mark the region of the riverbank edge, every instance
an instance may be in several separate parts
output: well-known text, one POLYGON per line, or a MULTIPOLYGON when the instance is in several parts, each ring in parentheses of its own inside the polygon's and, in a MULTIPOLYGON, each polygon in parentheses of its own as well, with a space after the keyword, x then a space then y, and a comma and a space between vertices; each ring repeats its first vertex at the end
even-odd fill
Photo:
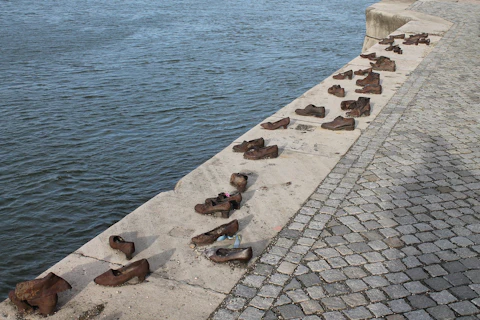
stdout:
MULTIPOLYGON (((245 273, 245 268, 217 265, 213 264, 200 255, 201 250, 192 250, 188 245, 191 236, 207 231, 227 221, 198 215, 192 210, 195 204, 224 190, 231 190, 228 181, 231 173, 239 171, 247 173, 250 182, 241 207, 231 217, 239 220, 243 246, 253 246, 255 257, 259 256, 311 195, 319 184, 359 137, 363 131, 404 83, 408 76, 431 50, 452 24, 445 21, 440 23, 429 16, 429 20, 410 20, 400 27, 390 32, 403 33, 416 33, 425 32, 433 34, 431 46, 406 47, 402 56, 394 56, 384 51, 385 47, 375 44, 364 50, 388 56, 397 61, 397 72, 390 74, 382 72, 382 84, 386 90, 380 95, 373 97, 373 111, 371 116, 357 119, 355 131, 332 132, 320 128, 321 123, 327 122, 344 113, 339 108, 340 101, 356 98, 354 81, 337 81, 329 77, 270 117, 266 121, 278 120, 287 116, 292 119, 288 129, 268 132, 256 126, 236 140, 228 147, 188 174, 178 182, 175 190, 161 193, 42 274, 52 271, 63 277, 72 284, 73 290, 60 294, 58 306, 59 310, 51 319, 77 319, 91 310, 100 310, 101 318, 144 319, 195 319, 208 317, 217 307, 245 273), (142 285, 111 288, 97 286, 92 283, 94 277, 111 268, 117 268, 128 263, 123 256, 108 248, 108 236, 114 234, 120 234, 126 239, 135 241, 137 251, 133 260, 148 258, 152 273, 142 285), (243 159, 241 154, 235 154, 230 150, 233 145, 262 135, 268 144, 277 144, 280 148, 279 158, 254 162, 243 159), (327 106, 326 119, 306 119, 295 114, 294 109, 304 107, 310 103, 327 106), (341 84, 347 91, 346 98, 338 98, 327 94, 327 88, 334 84, 341 84)), ((390 8, 384 17, 392 16, 392 6, 397 7, 395 16, 401 16, 409 8, 381 2, 367 9, 367 33, 371 39, 375 33, 369 30, 368 12, 375 11, 372 17, 378 16, 385 6, 390 8)), ((357 57, 343 67, 337 72, 368 67, 368 60, 357 57)), ((0 304, 0 316, 9 319, 16 319, 15 310, 8 300, 0 304)), ((264 264, 275 256, 262 256, 264 264)), ((28 316, 24 319, 37 319, 39 316, 28 316)), ((248 266, 255 267, 255 259, 248 266)), ((295 232, 289 228, 286 232, 295 232)))

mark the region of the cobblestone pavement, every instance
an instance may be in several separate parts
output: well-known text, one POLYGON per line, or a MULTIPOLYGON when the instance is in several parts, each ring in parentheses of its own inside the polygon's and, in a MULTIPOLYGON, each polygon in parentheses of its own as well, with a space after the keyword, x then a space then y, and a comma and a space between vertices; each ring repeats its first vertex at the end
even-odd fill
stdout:
POLYGON ((431 54, 422 63, 318 188, 301 209, 234 288, 211 318, 216 319, 365 319, 369 318, 398 319, 480 319, 480 74, 480 5, 445 2, 418 2, 411 9, 445 18, 455 23, 431 54))

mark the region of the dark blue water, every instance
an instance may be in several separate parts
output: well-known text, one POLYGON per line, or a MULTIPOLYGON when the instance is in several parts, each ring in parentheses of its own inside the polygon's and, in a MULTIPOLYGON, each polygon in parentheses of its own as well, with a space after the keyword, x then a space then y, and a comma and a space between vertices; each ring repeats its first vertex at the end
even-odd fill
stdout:
POLYGON ((115 1, 0 0, 0 253, 0 299, 18 282, 31 279, 158 193, 171 189, 181 177, 208 159, 250 128, 312 87, 360 53, 364 35, 365 8, 376 0, 286 1, 275 0, 217 1, 213 0, 115 1))

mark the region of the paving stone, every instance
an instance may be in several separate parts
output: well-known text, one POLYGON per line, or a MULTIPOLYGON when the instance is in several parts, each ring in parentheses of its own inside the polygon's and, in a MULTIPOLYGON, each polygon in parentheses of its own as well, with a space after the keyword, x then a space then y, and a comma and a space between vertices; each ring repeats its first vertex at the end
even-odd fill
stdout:
POLYGON ((429 307, 437 306, 436 302, 431 299, 425 295, 412 295, 414 296, 410 296, 407 298, 411 305, 415 308, 421 309, 425 309, 429 307))
POLYGON ((347 306, 341 298, 337 297, 327 297, 321 299, 322 304, 328 309, 326 310, 341 310, 347 308, 347 306))
POLYGON ((235 315, 237 314, 224 309, 219 309, 213 317, 213 320, 233 320, 238 318, 238 315, 235 315))
POLYGON ((422 268, 412 268, 414 269, 409 269, 404 272, 413 280, 422 280, 430 277, 429 276, 422 268))
POLYGON ((449 291, 454 295, 460 299, 462 300, 465 299, 472 299, 477 297, 478 296, 476 292, 469 287, 467 286, 457 286, 459 287, 450 288, 449 291))
POLYGON ((289 279, 289 276, 287 275, 276 273, 270 277, 270 282, 277 285, 282 286, 286 283, 285 282, 289 279))
POLYGON ((363 295, 359 293, 355 293, 343 296, 342 297, 342 298, 348 306, 353 307, 355 307, 368 304, 367 303, 367 301, 363 295))
POLYGON ((363 264, 367 263, 367 260, 360 255, 356 254, 352 255, 349 255, 344 257, 344 258, 347 262, 349 264, 353 266, 363 265, 363 264))
POLYGON ((433 265, 425 266, 424 269, 426 271, 433 277, 441 276, 446 275, 449 273, 439 265, 437 264, 438 265, 433 265))
POLYGON ((275 313, 271 310, 268 310, 265 314, 263 318, 261 319, 264 320, 277 320, 278 318, 275 313))
POLYGON ((294 278, 284 287, 283 291, 286 291, 293 290, 301 288, 301 283, 294 278))
POLYGON ((349 291, 348 287, 342 282, 336 282, 338 283, 334 283, 324 284, 323 286, 327 293, 327 296, 335 296, 340 295, 347 294, 349 291))
POLYGON ((256 308, 265 310, 269 309, 272 304, 274 299, 272 298, 266 298, 258 296, 256 296, 250 301, 250 305, 256 308))
POLYGON ((457 298, 450 293, 449 291, 445 290, 438 292, 434 292, 430 293, 430 296, 436 303, 441 304, 448 304, 457 301, 457 298))
POLYGON ((376 318, 385 316, 393 313, 387 306, 382 303, 374 303, 376 304, 371 304, 366 307, 373 313, 376 318))
POLYGON ((238 296, 248 298, 252 298, 256 295, 257 291, 256 289, 241 285, 240 284, 236 286, 234 293, 238 296))
POLYGON ((320 276, 327 282, 329 283, 345 280, 348 278, 345 275, 345 274, 338 270, 332 269, 328 270, 327 270, 320 272, 320 276))
POLYGON ((306 293, 302 290, 300 289, 296 289, 298 290, 292 290, 287 292, 287 296, 294 302, 296 303, 304 301, 309 300, 309 298, 306 293))
POLYGON ((279 306, 277 308, 278 312, 282 315, 283 319, 290 319, 301 318, 305 316, 301 308, 296 305, 292 304, 287 305, 279 306))
POLYGON ((362 280, 358 279, 350 279, 345 282, 348 287, 354 292, 357 292, 366 290, 368 287, 362 280))
POLYGON ((369 264, 365 264, 363 267, 373 275, 379 275, 383 274, 388 273, 388 270, 384 267, 382 263, 373 263, 369 264))
POLYGON ((389 282, 385 279, 383 277, 377 276, 370 276, 362 279, 363 281, 367 283, 370 287, 375 288, 387 286, 389 285, 389 282))
POLYGON ((306 290, 308 294, 312 299, 317 300, 321 298, 325 297, 325 293, 324 289, 320 286, 311 286, 313 287, 306 288, 306 290))
POLYGON ((367 276, 367 274, 362 268, 358 267, 345 267, 344 269, 343 267, 343 272, 348 278, 353 279, 363 278, 367 276))
POLYGON ((253 275, 249 275, 244 278, 243 283, 248 286, 257 288, 261 287, 262 284, 265 279, 265 276, 253 275))
POLYGON ((316 301, 312 300, 308 300, 308 301, 301 302, 301 307, 304 313, 304 314, 309 315, 323 312, 324 311, 320 304, 316 301))
POLYGON ((435 319, 455 319, 456 317, 454 312, 449 307, 444 305, 442 305, 433 307, 427 309, 427 312, 435 319))
POLYGON ((320 261, 314 261, 307 263, 307 266, 314 272, 320 272, 331 268, 328 264, 328 263, 322 260, 318 260, 320 261))
POLYGON ((269 297, 273 298, 277 297, 280 293, 282 289, 282 287, 281 286, 271 285, 264 285, 260 290, 258 294, 260 296, 265 297, 269 297))
POLYGON ((346 315, 348 319, 367 319, 372 317, 372 314, 366 308, 362 306, 363 307, 359 307, 351 309, 345 310, 344 312, 346 315))
POLYGON ((405 317, 410 320, 431 320, 433 319, 426 311, 422 310, 418 310, 414 311, 410 311, 412 312, 405 313, 405 317))
POLYGON ((454 286, 457 286, 469 284, 472 282, 462 273, 452 273, 454 274, 449 274, 443 277, 454 286))
POLYGON ((430 290, 421 283, 422 282, 416 281, 412 281, 414 282, 409 282, 403 283, 403 285, 407 290, 413 294, 417 294, 422 293, 429 291, 430 290))
POLYGON ((451 308, 456 312, 461 315, 470 315, 477 314, 479 313, 479 309, 473 304, 469 301, 462 301, 453 303, 447 305, 451 308))
POLYGON ((399 285, 393 285, 385 287, 383 289, 390 298, 395 299, 406 297, 410 295, 410 292, 403 287, 404 286, 397 284, 399 285))
POLYGON ((278 297, 274 305, 277 306, 281 305, 290 304, 292 302, 290 298, 287 297, 289 296, 284 295, 280 295, 282 296, 278 297))
POLYGON ((403 299, 398 299, 396 300, 392 300, 388 301, 388 305, 393 312, 396 313, 402 313, 407 312, 412 310, 412 307, 403 299))
POLYGON ((244 320, 253 320, 262 319, 262 318, 265 313, 264 311, 257 309, 253 307, 247 307, 241 314, 239 318, 237 319, 244 320))
POLYGON ((311 271, 310 270, 310 269, 303 265, 298 265, 296 269, 295 270, 294 275, 298 276, 301 275, 305 274, 311 271))
POLYGON ((390 273, 385 275, 385 276, 388 280, 390 282, 394 284, 398 284, 410 281, 410 279, 405 273, 401 272, 396 272, 398 273, 390 273))
POLYGON ((278 272, 285 274, 293 274, 297 265, 293 263, 285 261, 283 261, 279 266, 277 269, 278 272))
POLYGON ((425 284, 435 291, 439 291, 447 289, 451 287, 452 287, 452 285, 442 277, 436 277, 434 278, 424 279, 425 284))
POLYGON ((325 320, 342 320, 346 319, 344 315, 341 313, 337 311, 332 311, 334 312, 326 312, 322 314, 325 320))

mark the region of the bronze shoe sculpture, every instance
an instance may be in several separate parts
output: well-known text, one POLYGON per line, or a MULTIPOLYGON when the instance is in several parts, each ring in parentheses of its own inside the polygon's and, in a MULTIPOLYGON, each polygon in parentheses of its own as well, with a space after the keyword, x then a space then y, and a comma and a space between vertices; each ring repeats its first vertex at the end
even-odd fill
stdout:
POLYGON ((405 38, 405 34, 399 34, 397 35, 390 35, 389 38, 394 39, 403 39, 405 38))
POLYGON ((392 60, 387 57, 383 56, 382 56, 378 58, 375 63, 370 63, 372 67, 373 70, 385 71, 389 71, 394 72, 396 69, 395 61, 392 60))
POLYGON ((300 115, 303 116, 312 116, 322 118, 326 117, 325 116, 325 107, 321 106, 322 107, 316 107, 316 106, 312 104, 308 104, 304 109, 297 109, 296 108, 295 113, 300 115))
POLYGON ((277 158, 278 156, 278 146, 276 145, 272 145, 274 146, 270 146, 256 149, 245 152, 243 156, 245 159, 254 160, 266 159, 273 158, 277 158))
POLYGON ((403 54, 403 53, 402 49, 398 46, 396 46, 393 50, 393 52, 399 54, 403 54))
POLYGON ((339 80, 343 80, 347 78, 350 80, 351 80, 353 76, 353 72, 352 70, 348 70, 348 71, 341 73, 338 74, 333 76, 333 79, 339 80))
POLYGON ((70 284, 62 278, 51 272, 43 278, 22 282, 17 284, 15 290, 9 293, 10 300, 16 305, 20 312, 30 312, 32 306, 38 307, 40 314, 45 315, 53 314, 55 309, 58 297, 57 294, 64 291, 72 288, 70 284))
POLYGON ((344 88, 343 88, 339 85, 333 85, 332 87, 328 88, 328 93, 331 94, 332 94, 338 97, 345 97, 345 92, 344 88))
POLYGON ((348 111, 346 115, 350 117, 354 117, 369 116, 371 111, 370 100, 370 98, 364 97, 359 97, 357 101, 356 100, 355 108, 353 108, 349 113, 348 111))
POLYGON ((199 245, 206 245, 214 243, 218 238, 224 235, 228 236, 232 236, 238 232, 239 226, 238 221, 236 219, 228 223, 222 225, 212 230, 202 234, 196 236, 191 239, 192 243, 199 245))
POLYGON ((230 185, 234 186, 240 193, 243 193, 246 189, 247 182, 248 180, 248 176, 244 174, 240 173, 233 173, 230 178, 230 185))
POLYGON ((197 204, 194 208, 197 213, 205 215, 209 215, 220 216, 224 218, 228 218, 230 212, 233 208, 232 207, 232 203, 229 201, 221 201, 223 202, 212 201, 210 202, 207 198, 208 203, 202 204, 197 204))
POLYGON ((233 151, 236 152, 245 152, 256 147, 264 147, 264 140, 262 137, 260 138, 248 141, 243 141, 241 144, 233 146, 233 151))
POLYGON ((233 194, 226 193, 222 192, 224 193, 219 193, 217 197, 211 198, 207 198, 205 201, 205 205, 210 206, 215 206, 223 202, 230 202, 232 210, 236 210, 240 208, 240 205, 242 200, 242 196, 240 192, 232 193, 233 194))
POLYGON ((214 262, 219 263, 223 263, 233 261, 241 262, 246 263, 251 259, 253 254, 252 247, 245 248, 235 248, 231 249, 227 248, 219 248, 215 249, 213 248, 205 250, 205 254, 207 258, 208 258, 214 262))
POLYGON ((341 116, 337 116, 333 121, 326 123, 324 123, 320 126, 325 129, 337 131, 342 130, 347 130, 349 131, 354 130, 355 122, 356 121, 352 118, 345 118, 341 116))
POLYGON ((269 122, 263 123, 261 125, 264 129, 271 130, 275 130, 281 127, 282 127, 285 129, 286 129, 290 122, 290 118, 288 117, 287 117, 272 123, 273 122, 269 122))
POLYGON ((120 250, 122 252, 126 255, 126 260, 131 260, 132 256, 135 251, 135 246, 133 242, 129 242, 124 240, 121 236, 115 235, 109 237, 109 244, 112 249, 120 250))
POLYGON ((379 85, 380 83, 380 75, 379 73, 371 72, 363 79, 359 79, 356 81, 356 85, 360 86, 364 86, 368 84, 372 84, 379 85))
POLYGON ((355 75, 364 75, 370 73, 372 70, 372 68, 369 68, 365 69, 360 69, 354 72, 355 75))
POLYGON ((346 100, 341 102, 341 109, 344 110, 354 109, 356 106, 356 100, 346 100))
POLYGON ((149 264, 146 259, 142 259, 120 268, 116 270, 111 269, 100 275, 95 278, 94 281, 97 284, 104 286, 120 286, 137 276, 139 283, 143 282, 150 271, 149 268, 149 264))
POLYGON ((382 87, 381 85, 371 84, 367 84, 361 89, 356 89, 355 92, 357 93, 376 94, 381 94, 382 92, 382 87))
POLYGON ((362 58, 365 58, 371 60, 375 60, 376 58, 376 54, 374 51, 373 53, 367 54, 360 54, 361 59, 362 58))
POLYGON ((395 39, 393 38, 386 38, 382 39, 379 43, 379 44, 388 45, 393 44, 395 39))

